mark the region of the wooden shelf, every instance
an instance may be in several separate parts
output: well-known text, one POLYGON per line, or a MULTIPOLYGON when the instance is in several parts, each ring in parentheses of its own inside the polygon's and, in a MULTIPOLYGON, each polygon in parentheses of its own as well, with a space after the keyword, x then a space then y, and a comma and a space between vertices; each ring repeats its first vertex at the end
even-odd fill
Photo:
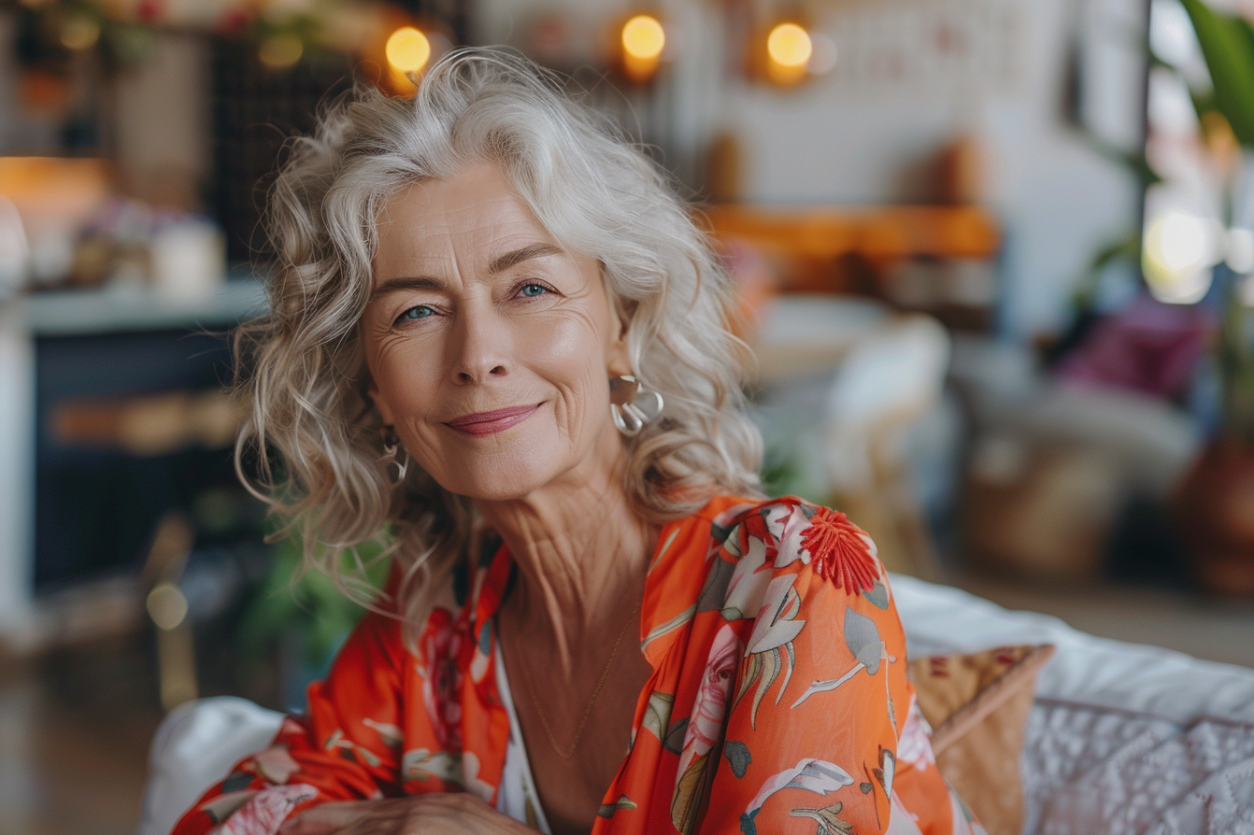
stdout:
POLYGON ((830 260, 855 253, 876 262, 921 256, 940 258, 990 258, 996 255, 1001 243, 1000 228, 988 210, 978 206, 891 206, 866 208, 766 206, 732 204, 712 208, 705 214, 715 237, 746 240, 767 250, 798 257, 830 260))

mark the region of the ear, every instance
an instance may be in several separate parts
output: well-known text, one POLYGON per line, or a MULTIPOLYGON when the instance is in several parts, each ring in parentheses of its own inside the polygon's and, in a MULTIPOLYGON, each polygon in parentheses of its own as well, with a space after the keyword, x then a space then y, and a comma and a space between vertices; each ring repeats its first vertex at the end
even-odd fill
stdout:
POLYGON ((367 389, 367 394, 371 402, 379 413, 385 426, 394 426, 395 424, 391 410, 386 401, 382 396, 372 374, 367 389))
POLYGON ((615 309, 611 311, 612 319, 609 342, 607 346, 607 369, 609 377, 631 374, 632 370, 629 347, 628 334, 631 322, 630 313, 615 309))

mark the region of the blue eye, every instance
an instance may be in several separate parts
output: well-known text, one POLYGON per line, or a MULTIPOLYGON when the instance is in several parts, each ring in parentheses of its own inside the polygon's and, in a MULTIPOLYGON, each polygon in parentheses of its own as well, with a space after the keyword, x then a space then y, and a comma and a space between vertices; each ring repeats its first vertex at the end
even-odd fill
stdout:
POLYGON ((419 305, 408 309, 401 314, 400 320, 413 321, 427 318, 435 312, 431 307, 424 305, 419 305))
POLYGON ((535 283, 529 283, 521 287, 520 294, 525 297, 536 297, 548 292, 548 288, 542 285, 535 283))

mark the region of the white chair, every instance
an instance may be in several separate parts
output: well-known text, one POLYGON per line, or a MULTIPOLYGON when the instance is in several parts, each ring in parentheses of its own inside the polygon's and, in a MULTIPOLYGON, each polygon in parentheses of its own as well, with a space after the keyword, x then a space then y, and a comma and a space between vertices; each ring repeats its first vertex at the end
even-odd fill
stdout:
POLYGON ((797 488, 809 497, 842 510, 869 532, 879 547, 879 556, 890 569, 935 579, 939 574, 930 537, 913 489, 905 452, 910 431, 940 404, 951 353, 949 333, 933 318, 921 315, 895 316, 876 303, 824 295, 777 298, 766 311, 756 347, 761 361, 760 383, 766 388, 758 418, 767 440, 797 473, 797 488))
POLYGON ((905 453, 909 430, 940 404, 950 355, 950 338, 942 326, 931 317, 916 315, 895 318, 858 341, 841 360, 829 389, 823 415, 824 458, 833 502, 866 528, 879 545, 882 558, 890 569, 933 579, 939 577, 930 535, 914 492, 905 453))

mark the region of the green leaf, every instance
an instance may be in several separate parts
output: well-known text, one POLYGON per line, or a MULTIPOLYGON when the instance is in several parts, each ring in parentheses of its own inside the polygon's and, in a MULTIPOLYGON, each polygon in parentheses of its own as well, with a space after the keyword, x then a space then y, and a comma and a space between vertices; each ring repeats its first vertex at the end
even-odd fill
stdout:
POLYGON ((631 800, 623 793, 618 800, 612 804, 602 804, 598 811, 598 816, 604 818, 612 818, 617 810, 630 810, 638 808, 638 804, 631 800))
POLYGON ((660 740, 665 739, 674 701, 674 695, 658 691, 653 691, 648 700, 642 726, 647 730, 651 732, 660 740))
POLYGON ((682 751, 684 739, 689 721, 689 717, 678 720, 670 726, 663 742, 664 749, 675 754, 680 754, 682 751))
POLYGON ((797 817, 808 817, 819 823, 817 835, 851 835, 854 831, 851 824, 838 816, 843 808, 843 803, 839 801, 829 806, 821 808, 795 808, 790 811, 790 815, 797 817))
POLYGON ((715 555, 697 604, 696 613, 721 610, 727 598, 731 578, 734 573, 736 566, 715 555))
POLYGON ((882 610, 886 610, 888 606, 888 595, 886 585, 876 580, 872 589, 864 593, 864 597, 875 606, 882 610))
MULTIPOLYGON (((236 634, 240 650, 247 656, 260 657, 271 651, 287 633, 298 633, 307 653, 306 662, 315 669, 323 667, 366 610, 353 600, 329 577, 318 569, 305 570, 303 548, 295 535, 290 535, 276 547, 270 572, 252 596, 244 611, 236 634)), ((343 574, 362 588, 380 588, 385 582, 390 563, 382 557, 387 546, 387 533, 383 532, 377 540, 361 544, 354 551, 346 551, 338 556, 343 574)))
POLYGON ((762 699, 776 679, 783 665, 781 653, 778 647, 759 654, 763 660, 763 671, 756 688, 750 714, 752 728, 756 729, 756 714, 762 699))
POLYGON ((863 664, 870 675, 875 675, 878 670, 882 655, 883 647, 878 628, 873 620, 856 612, 847 607, 844 622, 844 637, 849 650, 859 662, 863 664))
POLYGON ((744 777, 747 767, 752 761, 750 751, 745 743, 737 741, 726 741, 723 752, 729 763, 733 774, 739 779, 744 777))
POLYGON ((1254 32, 1249 23, 1239 17, 1217 13, 1201 0, 1182 0, 1192 22, 1208 68, 1214 88, 1214 101, 1218 109, 1227 119, 1240 143, 1246 146, 1254 146, 1254 32))
POLYGON ((671 805, 671 819, 676 829, 682 833, 691 833, 695 824, 703 793, 702 786, 708 760, 707 754, 696 758, 680 778, 676 786, 671 805))

